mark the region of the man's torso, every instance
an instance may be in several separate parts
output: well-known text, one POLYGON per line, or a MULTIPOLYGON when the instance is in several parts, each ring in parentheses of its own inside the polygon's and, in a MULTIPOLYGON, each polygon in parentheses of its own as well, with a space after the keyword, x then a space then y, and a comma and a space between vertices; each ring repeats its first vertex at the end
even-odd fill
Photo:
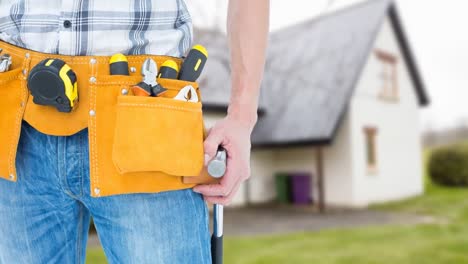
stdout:
POLYGON ((110 55, 120 52, 126 54, 153 54, 175 56, 182 56, 191 45, 192 37, 192 25, 189 13, 183 0, 22 0, 0 0, 0 40, 28 49, 48 53, 68 55, 110 55))

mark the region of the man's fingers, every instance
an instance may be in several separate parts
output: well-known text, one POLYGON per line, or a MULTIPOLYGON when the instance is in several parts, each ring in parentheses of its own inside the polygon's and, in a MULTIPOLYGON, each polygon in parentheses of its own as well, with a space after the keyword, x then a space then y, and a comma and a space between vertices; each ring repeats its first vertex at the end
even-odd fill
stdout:
POLYGON ((215 196, 213 195, 223 196, 226 192, 226 188, 220 184, 205 184, 203 185, 199 185, 193 188, 193 191, 204 195, 215 196))
POLYGON ((227 196, 231 193, 232 189, 232 186, 229 186, 225 183, 221 183, 219 184, 198 185, 193 189, 195 192, 203 194, 205 196, 227 196))
POLYGON ((221 204, 219 205, 227 206, 231 204, 232 200, 232 198, 222 197, 205 197, 205 201, 212 204, 221 204))
POLYGON ((206 165, 207 165, 210 160, 213 159, 216 154, 217 151, 223 140, 222 134, 220 133, 216 133, 216 130, 210 129, 210 131, 207 137, 204 142, 205 166, 206 165))
POLYGON ((219 184, 199 185, 193 188, 194 191, 202 194, 206 196, 228 196, 232 191, 236 184, 240 179, 239 177, 235 177, 233 173, 237 172, 233 169, 236 168, 234 159, 232 162, 228 162, 226 172, 219 184))
POLYGON ((235 195, 239 189, 241 184, 241 181, 239 181, 234 187, 234 188, 229 195, 225 197, 217 196, 204 196, 205 201, 206 201, 213 204, 220 204, 225 206, 230 205, 235 195))

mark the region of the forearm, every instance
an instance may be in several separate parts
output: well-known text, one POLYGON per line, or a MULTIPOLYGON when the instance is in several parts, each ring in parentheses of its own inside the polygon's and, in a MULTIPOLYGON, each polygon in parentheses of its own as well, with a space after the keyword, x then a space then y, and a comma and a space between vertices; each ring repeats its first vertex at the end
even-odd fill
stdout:
POLYGON ((239 120, 252 129, 257 120, 257 112, 260 87, 264 69, 266 48, 268 40, 269 20, 269 0, 230 0, 229 7, 227 24, 228 30, 228 40, 230 49, 231 63, 231 85, 232 89, 230 103, 228 110, 228 116, 239 120))

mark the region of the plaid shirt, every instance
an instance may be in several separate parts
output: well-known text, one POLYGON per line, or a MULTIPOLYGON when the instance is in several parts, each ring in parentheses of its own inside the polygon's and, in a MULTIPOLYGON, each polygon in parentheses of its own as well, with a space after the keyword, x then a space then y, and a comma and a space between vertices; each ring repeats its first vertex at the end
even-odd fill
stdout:
POLYGON ((120 52, 126 54, 154 54, 180 57, 190 48, 192 40, 192 25, 190 16, 183 0, 0 0, 0 40, 28 49, 48 53, 67 55, 109 55, 120 52))

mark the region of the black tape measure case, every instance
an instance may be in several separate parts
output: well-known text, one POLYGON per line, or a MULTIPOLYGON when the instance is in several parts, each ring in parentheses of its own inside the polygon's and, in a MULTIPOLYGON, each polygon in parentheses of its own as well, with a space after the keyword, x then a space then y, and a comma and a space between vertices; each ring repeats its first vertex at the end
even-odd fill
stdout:
POLYGON ((33 97, 33 102, 38 105, 51 106, 55 107, 59 112, 70 112, 77 107, 78 100, 77 79, 76 75, 72 69, 63 61, 58 59, 46 59, 37 64, 31 71, 28 77, 28 87, 33 97))

